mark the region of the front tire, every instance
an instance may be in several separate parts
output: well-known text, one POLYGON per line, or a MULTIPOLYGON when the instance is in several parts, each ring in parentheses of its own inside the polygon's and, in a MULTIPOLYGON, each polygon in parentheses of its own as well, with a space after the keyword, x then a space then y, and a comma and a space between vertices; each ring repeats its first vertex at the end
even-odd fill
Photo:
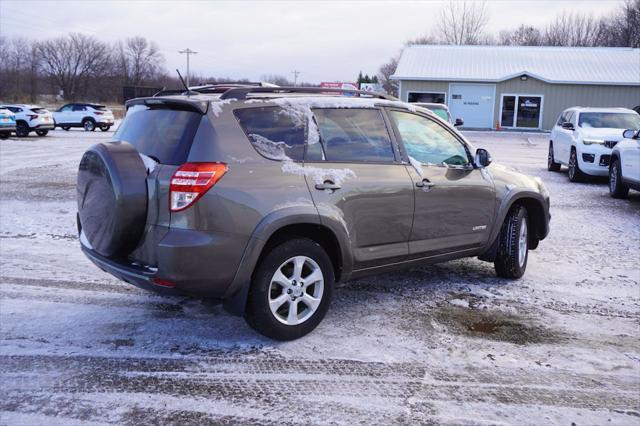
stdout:
POLYGON ((525 272, 528 260, 528 241, 529 235, 528 216, 526 208, 520 205, 515 205, 509 212, 500 230, 498 251, 494 263, 495 270, 497 275, 502 278, 517 279, 523 276, 525 272))
POLYGON ((610 165, 609 172, 609 188, 611 197, 623 199, 628 197, 629 188, 623 182, 622 178, 620 162, 617 158, 613 158, 610 165))
POLYGON ((82 125, 85 131, 95 131, 96 125, 94 120, 92 119, 85 119, 84 121, 83 119, 82 125))
POLYGON ((575 183, 576 182, 583 182, 586 178, 586 174, 580 170, 577 154, 575 147, 572 147, 568 167, 568 176, 570 181, 575 183))
POLYGON ((334 272, 331 260, 323 248, 317 242, 304 238, 297 238, 283 242, 271 249, 260 262, 254 274, 251 288, 249 293, 245 318, 249 325, 260 333, 270 338, 283 341, 297 339, 311 332, 323 319, 328 309, 334 288, 334 272))
POLYGON ((39 136, 46 136, 48 134, 48 130, 36 130, 36 134, 39 136))
POLYGON ((548 171, 552 171, 556 172, 560 170, 561 166, 561 164, 555 162, 553 147, 553 142, 551 141, 549 142, 548 161, 548 171))
POLYGON ((68 131, 70 130, 70 126, 60 126, 64 131, 68 131))

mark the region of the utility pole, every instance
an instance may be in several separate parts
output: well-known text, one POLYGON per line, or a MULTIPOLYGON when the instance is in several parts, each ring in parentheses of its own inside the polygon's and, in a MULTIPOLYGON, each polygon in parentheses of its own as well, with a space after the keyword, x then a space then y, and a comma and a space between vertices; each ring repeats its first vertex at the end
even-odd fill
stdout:
POLYGON ((292 74, 294 74, 294 86, 297 86, 297 82, 298 76, 301 72, 297 70, 292 71, 292 74))
POLYGON ((178 52, 181 54, 186 54, 187 56, 187 66, 186 79, 186 83, 187 87, 190 87, 190 55, 194 55, 198 53, 199 52, 194 51, 189 48, 186 49, 178 52))

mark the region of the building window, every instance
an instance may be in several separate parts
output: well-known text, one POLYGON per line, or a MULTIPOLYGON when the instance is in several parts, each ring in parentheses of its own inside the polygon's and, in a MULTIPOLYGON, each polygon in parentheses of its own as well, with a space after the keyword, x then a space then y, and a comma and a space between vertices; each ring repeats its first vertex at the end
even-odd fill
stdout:
POLYGON ((430 92, 408 92, 408 103, 439 103, 444 104, 446 97, 446 93, 430 92))
POLYGON ((540 128, 540 124, 543 99, 541 95, 502 95, 501 122, 501 127, 526 128, 540 128))

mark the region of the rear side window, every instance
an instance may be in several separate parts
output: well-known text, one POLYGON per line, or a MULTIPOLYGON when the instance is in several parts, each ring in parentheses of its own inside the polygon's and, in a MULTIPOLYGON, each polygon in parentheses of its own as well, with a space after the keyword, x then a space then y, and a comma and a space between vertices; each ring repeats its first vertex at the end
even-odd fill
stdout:
POLYGON ((150 108, 144 105, 134 105, 128 109, 125 119, 114 136, 114 140, 126 141, 130 143, 141 153, 153 158, 162 164, 179 165, 185 162, 199 124, 202 118, 201 114, 191 111, 162 108, 150 108))
POLYGON ((264 157, 275 160, 302 160, 304 155, 306 127, 300 120, 293 117, 285 110, 279 107, 260 107, 235 110, 234 115, 255 149, 264 157))
POLYGON ((98 111, 106 111, 106 106, 102 105, 91 105, 91 108, 98 111))
POLYGON ((85 111, 86 109, 86 107, 81 105, 74 105, 72 109, 74 111, 85 111))
POLYGON ((322 147, 310 144, 306 159, 313 160, 321 160, 343 162, 393 162, 395 159, 390 138, 381 113, 379 109, 362 109, 343 108, 339 109, 314 109, 313 112, 319 129, 322 147), (324 150, 323 154, 320 149, 324 150))

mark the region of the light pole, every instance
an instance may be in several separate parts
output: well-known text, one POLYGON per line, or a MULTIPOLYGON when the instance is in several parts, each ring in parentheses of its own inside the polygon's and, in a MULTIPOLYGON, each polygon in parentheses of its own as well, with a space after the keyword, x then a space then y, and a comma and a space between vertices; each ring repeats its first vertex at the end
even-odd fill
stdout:
POLYGON ((194 51, 189 48, 186 49, 178 52, 181 54, 186 54, 187 56, 187 66, 186 79, 186 83, 187 87, 190 87, 190 55, 194 54, 194 55, 198 53, 199 52, 194 51))
POLYGON ((294 87, 297 86, 297 80, 298 76, 301 72, 297 70, 292 71, 292 74, 294 74, 294 87))

